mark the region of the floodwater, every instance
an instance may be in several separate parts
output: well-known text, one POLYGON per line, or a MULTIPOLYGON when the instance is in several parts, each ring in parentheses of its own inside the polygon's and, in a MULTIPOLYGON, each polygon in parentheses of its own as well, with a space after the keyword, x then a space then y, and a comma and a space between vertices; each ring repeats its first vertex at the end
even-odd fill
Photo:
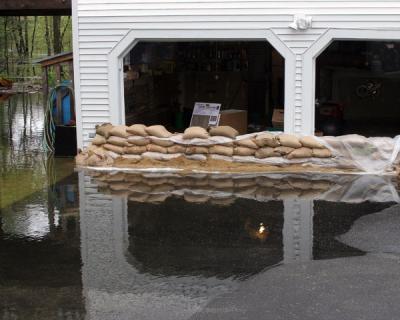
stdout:
POLYGON ((72 159, 53 159, 45 154, 42 147, 43 117, 40 95, 12 97, 0 103, 0 169, 0 319, 137 319, 141 320, 222 319, 400 319, 400 206, 398 180, 389 177, 312 175, 232 175, 204 174, 182 175, 171 173, 94 172, 74 169, 72 159))

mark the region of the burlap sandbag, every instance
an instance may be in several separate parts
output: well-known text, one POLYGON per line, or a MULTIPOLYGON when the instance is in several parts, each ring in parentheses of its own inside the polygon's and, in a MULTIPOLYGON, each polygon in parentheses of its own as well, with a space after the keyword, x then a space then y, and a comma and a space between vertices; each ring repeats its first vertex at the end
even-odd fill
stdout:
POLYGON ((235 147, 234 150, 234 155, 243 156, 254 156, 256 149, 245 147, 235 147))
POLYGON ((91 155, 87 160, 87 165, 92 166, 96 166, 100 165, 100 163, 102 159, 98 156, 95 154, 91 155))
POLYGON ((242 147, 254 149, 258 149, 258 145, 256 144, 255 140, 251 139, 242 139, 244 140, 239 140, 235 142, 236 145, 240 147, 242 147))
POLYGON ((256 151, 255 156, 256 158, 261 159, 271 157, 280 157, 281 155, 277 152, 273 149, 275 148, 267 147, 263 147, 265 148, 261 148, 256 151))
POLYGON ((113 125, 109 123, 104 123, 106 124, 98 125, 96 127, 96 133, 106 138, 108 138, 113 127, 113 125))
POLYGON ((313 157, 312 156, 313 153, 311 148, 302 147, 294 150, 289 154, 287 156, 288 159, 307 158, 313 157))
POLYGON ((152 136, 151 140, 151 143, 164 147, 170 147, 174 145, 174 142, 169 140, 163 140, 158 138, 154 138, 152 136))
POLYGON ((92 141, 92 144, 95 145, 101 145, 106 143, 106 138, 103 136, 98 134, 97 133, 95 137, 92 141))
POLYGON ((87 153, 80 153, 75 157, 75 161, 77 165, 83 165, 81 166, 87 165, 87 161, 89 156, 88 155, 87 153))
POLYGON ((332 157, 332 153, 329 149, 325 148, 321 149, 319 148, 315 148, 313 149, 312 150, 312 156, 318 158, 328 158, 332 157))
POLYGON ((283 156, 285 156, 292 152, 294 149, 294 148, 283 146, 279 146, 281 147, 277 147, 273 149, 278 153, 283 156))
POLYGON ((233 149, 234 148, 225 146, 219 145, 214 145, 209 148, 209 153, 212 154, 216 154, 220 155, 229 156, 229 157, 233 155, 233 149))
POLYGON ((167 152, 167 148, 157 145, 153 144, 148 144, 147 147, 146 145, 147 151, 152 152, 156 152, 166 154, 167 152))
POLYGON ((193 138, 205 139, 209 138, 209 134, 208 133, 204 128, 196 126, 192 126, 194 127, 190 127, 185 130, 182 137, 184 139, 195 139, 193 138))
POLYGON ((185 146, 177 144, 167 148, 168 153, 170 154, 185 153, 186 148, 185 146))
POLYGON ((168 138, 172 136, 172 133, 167 130, 164 126, 160 125, 154 125, 146 128, 146 132, 148 135, 160 138, 168 138))
POLYGON ((138 155, 139 155, 147 151, 147 147, 145 146, 132 146, 130 147, 126 147, 124 151, 125 154, 138 155))
POLYGON ((141 124, 135 124, 130 126, 125 130, 129 133, 136 136, 140 136, 144 137, 147 136, 146 127, 145 125, 141 124))
POLYGON ((124 147, 118 146, 112 144, 108 144, 108 143, 103 145, 104 148, 113 152, 117 154, 124 154, 124 147))
POLYGON ((230 138, 235 139, 239 134, 237 130, 229 126, 216 126, 218 127, 213 127, 209 130, 209 134, 212 136, 222 136, 230 138))
POLYGON ((316 137, 310 136, 304 136, 306 137, 301 137, 299 140, 303 147, 314 148, 320 149, 324 148, 324 145, 319 142, 314 138, 316 137))
POLYGON ((124 147, 129 145, 127 140, 126 138, 122 138, 118 136, 111 136, 107 139, 107 143, 112 145, 124 147))
POLYGON ((144 146, 148 145, 151 141, 149 138, 140 136, 129 136, 127 139, 128 143, 129 143, 136 146, 144 146))
POLYGON ((207 154, 209 153, 209 149, 207 147, 195 146, 190 146, 186 148, 185 153, 189 155, 203 154, 207 154))
POLYGON ((106 150, 104 148, 100 147, 98 148, 97 148, 91 151, 92 154, 95 154, 103 159, 106 158, 106 150))
POLYGON ((277 147, 280 145, 278 141, 276 136, 270 133, 262 133, 258 135, 257 134, 255 141, 256 145, 260 147, 273 147, 271 148, 277 147))
POLYGON ((302 146, 302 145, 299 140, 295 135, 287 134, 279 134, 277 138, 280 144, 280 145, 293 148, 301 148, 302 146))
POLYGON ((111 129, 110 134, 111 136, 115 136, 119 137, 126 138, 129 136, 129 132, 128 134, 126 130, 127 128, 127 126, 123 125, 117 125, 119 126, 115 126, 111 129))

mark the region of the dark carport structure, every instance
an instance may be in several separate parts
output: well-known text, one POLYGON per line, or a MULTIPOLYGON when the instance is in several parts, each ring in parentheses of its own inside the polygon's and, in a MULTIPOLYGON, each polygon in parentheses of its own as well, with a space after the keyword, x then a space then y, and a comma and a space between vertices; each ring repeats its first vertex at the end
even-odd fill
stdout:
POLYGON ((21 16, 58 15, 71 15, 71 0, 0 0, 0 15, 5 16, 21 16))

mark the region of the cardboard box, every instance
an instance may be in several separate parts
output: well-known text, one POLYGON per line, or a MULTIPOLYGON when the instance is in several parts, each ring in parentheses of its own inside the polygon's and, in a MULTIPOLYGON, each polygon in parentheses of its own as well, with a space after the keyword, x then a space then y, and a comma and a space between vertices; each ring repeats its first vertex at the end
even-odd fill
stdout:
POLYGON ((276 128, 283 129, 284 125, 284 109, 274 109, 272 120, 273 127, 276 128))
POLYGON ((245 110, 241 110, 231 109, 229 110, 224 110, 220 112, 220 116, 219 125, 222 126, 230 126, 236 129, 239 133, 240 134, 246 134, 247 132, 247 111, 245 110))

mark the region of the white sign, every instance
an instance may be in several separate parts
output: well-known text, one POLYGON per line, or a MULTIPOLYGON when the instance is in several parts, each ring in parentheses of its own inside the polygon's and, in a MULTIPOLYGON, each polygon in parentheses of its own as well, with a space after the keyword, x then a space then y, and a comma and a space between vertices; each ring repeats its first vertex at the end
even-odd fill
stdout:
POLYGON ((208 103, 196 102, 194 108, 192 115, 190 126, 196 126, 194 125, 203 126, 214 126, 218 125, 219 121, 220 114, 221 104, 213 103, 208 103))

